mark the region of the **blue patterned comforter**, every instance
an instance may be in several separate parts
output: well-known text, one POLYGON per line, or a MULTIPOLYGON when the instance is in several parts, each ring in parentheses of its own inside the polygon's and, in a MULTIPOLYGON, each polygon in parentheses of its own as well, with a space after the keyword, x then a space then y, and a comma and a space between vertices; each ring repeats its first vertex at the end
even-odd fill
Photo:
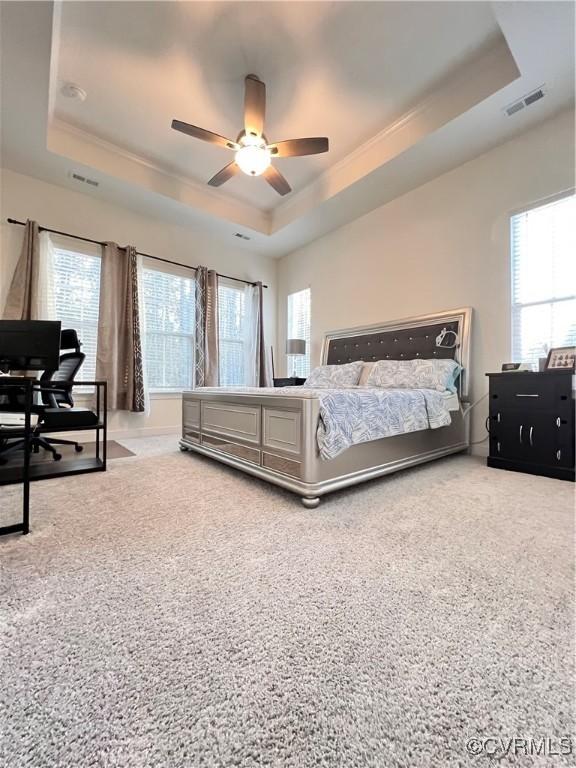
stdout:
POLYGON ((443 393, 427 389, 375 389, 358 388, 341 390, 314 390, 320 402, 320 418, 317 434, 317 439, 321 457, 326 460, 334 458, 353 445, 396 435, 450 425, 451 419, 443 393))

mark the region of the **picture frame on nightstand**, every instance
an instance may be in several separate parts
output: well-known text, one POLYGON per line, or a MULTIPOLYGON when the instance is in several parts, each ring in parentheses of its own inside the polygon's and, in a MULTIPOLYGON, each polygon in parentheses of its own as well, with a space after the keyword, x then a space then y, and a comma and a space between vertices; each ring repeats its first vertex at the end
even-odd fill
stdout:
POLYGON ((549 350, 545 366, 545 370, 568 370, 575 371, 576 355, 576 347, 572 346, 553 348, 549 350))

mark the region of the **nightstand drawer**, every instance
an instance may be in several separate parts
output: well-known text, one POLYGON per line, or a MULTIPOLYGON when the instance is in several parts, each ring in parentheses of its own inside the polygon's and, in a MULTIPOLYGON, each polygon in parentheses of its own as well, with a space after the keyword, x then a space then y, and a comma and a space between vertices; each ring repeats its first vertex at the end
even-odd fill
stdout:
POLYGON ((555 411, 567 413, 570 407, 570 400, 566 390, 565 382, 555 377, 524 376, 518 373, 495 378, 490 383, 490 411, 502 411, 507 409, 537 411, 555 411))

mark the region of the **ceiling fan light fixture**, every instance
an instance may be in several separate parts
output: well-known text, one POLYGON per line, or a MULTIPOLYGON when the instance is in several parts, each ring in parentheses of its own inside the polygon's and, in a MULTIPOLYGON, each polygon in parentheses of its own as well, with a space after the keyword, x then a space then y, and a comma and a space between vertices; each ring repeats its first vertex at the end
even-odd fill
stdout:
POLYGON ((271 160, 271 154, 269 149, 263 144, 245 144, 235 153, 235 160, 237 164, 244 173, 250 176, 260 176, 269 167, 271 160))
POLYGON ((244 127, 235 141, 197 126, 175 119, 171 122, 173 129, 197 139, 234 151, 235 158, 208 180, 207 184, 212 187, 219 187, 240 172, 252 177, 261 176, 279 194, 283 196, 291 192, 290 186, 280 171, 271 162, 272 156, 280 158, 299 157, 327 152, 329 148, 329 141, 327 137, 318 137, 291 139, 269 144, 264 131, 264 121, 266 105, 266 86, 256 75, 249 74, 245 77, 244 110, 244 127))

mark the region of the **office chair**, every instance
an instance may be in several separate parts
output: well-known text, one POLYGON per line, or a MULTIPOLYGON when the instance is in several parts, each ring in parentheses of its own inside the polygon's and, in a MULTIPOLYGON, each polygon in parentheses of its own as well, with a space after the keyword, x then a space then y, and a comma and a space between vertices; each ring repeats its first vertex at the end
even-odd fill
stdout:
MULTIPOLYGON (((61 332, 61 350, 73 349, 74 351, 63 354, 59 359, 59 366, 57 370, 45 370, 40 377, 39 383, 43 388, 40 394, 44 408, 39 408, 39 417, 41 422, 45 408, 61 408, 74 407, 74 401, 72 397, 72 386, 77 374, 84 362, 86 356, 81 350, 81 344, 75 330, 68 329, 61 332), (55 391, 48 390, 52 386, 55 391)), ((74 445, 76 453, 83 451, 83 446, 75 441, 55 438, 39 438, 33 443, 33 450, 37 453, 40 447, 51 452, 55 460, 59 460, 62 456, 54 449, 53 445, 74 445)))
MULTIPOLYGON (((85 360, 85 354, 80 350, 81 344, 75 330, 69 329, 61 331, 61 350, 73 349, 73 351, 60 355, 58 370, 50 369, 43 371, 38 383, 43 387, 41 394, 42 405, 37 404, 32 407, 32 413, 38 414, 38 425, 42 424, 44 415, 47 409, 63 409, 74 407, 74 401, 72 395, 72 385, 78 372, 85 360)), ((56 438, 43 438, 39 433, 35 433, 30 439, 31 449, 36 453, 42 448, 50 452, 56 462, 63 457, 54 446, 59 445, 73 445, 76 452, 82 452, 83 446, 75 441, 56 438)), ((17 440, 8 442, 0 448, 0 462, 2 462, 2 457, 24 447, 24 440, 17 440)), ((56 425, 53 431, 58 431, 56 425)))

